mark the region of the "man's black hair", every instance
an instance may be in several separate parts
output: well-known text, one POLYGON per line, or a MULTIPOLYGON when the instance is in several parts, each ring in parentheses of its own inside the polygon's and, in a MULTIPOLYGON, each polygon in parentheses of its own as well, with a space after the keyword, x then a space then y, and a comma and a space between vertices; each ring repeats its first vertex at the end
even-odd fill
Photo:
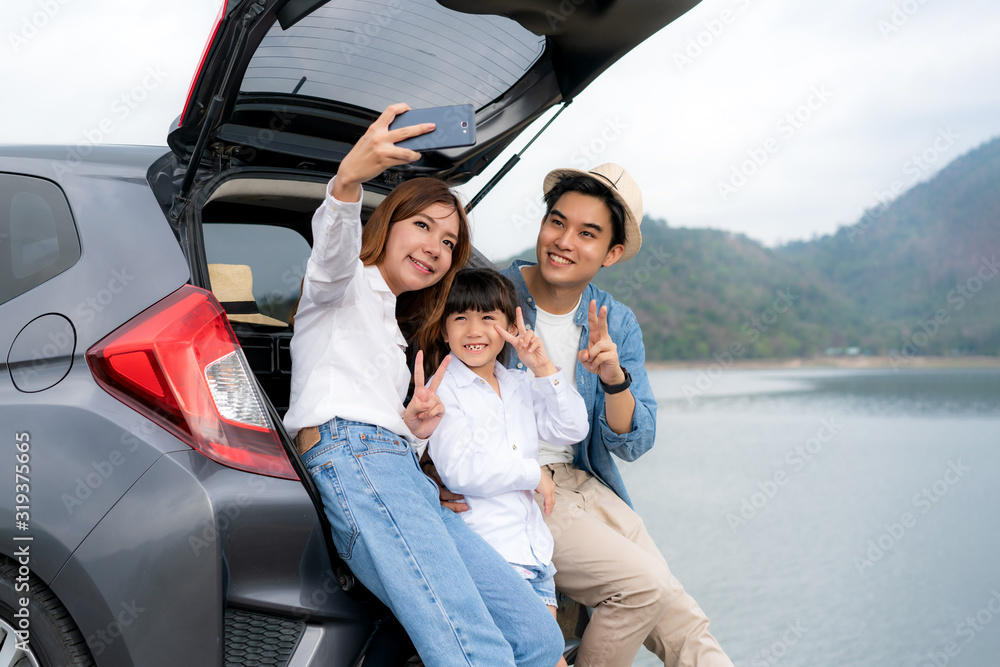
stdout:
POLYGON ((564 194, 574 192, 594 197, 600 200, 607 206, 611 213, 612 229, 610 248, 620 244, 624 245, 626 239, 625 224, 625 208, 614 196, 609 188, 593 177, 575 176, 567 176, 559 180, 544 196, 546 207, 546 218, 550 214, 555 205, 564 194))

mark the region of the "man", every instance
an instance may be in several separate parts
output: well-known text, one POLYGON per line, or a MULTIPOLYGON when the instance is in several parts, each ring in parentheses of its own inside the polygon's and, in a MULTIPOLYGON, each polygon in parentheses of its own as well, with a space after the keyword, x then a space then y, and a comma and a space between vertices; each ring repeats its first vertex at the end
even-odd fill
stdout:
POLYGON ((590 429, 588 437, 570 450, 540 444, 539 461, 551 471, 556 485, 556 508, 546 520, 555 540, 556 585, 566 596, 595 609, 582 639, 576 663, 580 667, 624 667, 630 665, 643 644, 667 665, 712 667, 733 665, 709 631, 709 619, 672 574, 632 505, 612 455, 631 462, 650 449, 655 439, 656 403, 645 370, 645 356, 640 328, 631 310, 590 283, 601 268, 632 258, 641 246, 642 195, 637 185, 621 166, 606 163, 589 171, 558 169, 547 174, 543 185, 546 208, 536 243, 537 265, 518 260, 501 272, 515 283, 526 325, 542 338, 551 358, 573 380, 587 404, 590 429))

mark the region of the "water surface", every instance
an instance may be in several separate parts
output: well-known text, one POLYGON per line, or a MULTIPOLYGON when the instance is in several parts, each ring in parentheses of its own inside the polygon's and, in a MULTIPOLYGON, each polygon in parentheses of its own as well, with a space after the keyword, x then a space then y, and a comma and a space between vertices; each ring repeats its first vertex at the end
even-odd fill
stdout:
MULTIPOLYGON (((634 502, 675 573, 710 616, 714 633, 737 665, 839 666, 938 665, 997 667, 1000 656, 1000 369, 748 370, 655 370, 649 374, 659 403, 657 445, 637 463, 621 465, 634 502)), ((658 664, 644 649, 634 664, 644 667, 658 664)))

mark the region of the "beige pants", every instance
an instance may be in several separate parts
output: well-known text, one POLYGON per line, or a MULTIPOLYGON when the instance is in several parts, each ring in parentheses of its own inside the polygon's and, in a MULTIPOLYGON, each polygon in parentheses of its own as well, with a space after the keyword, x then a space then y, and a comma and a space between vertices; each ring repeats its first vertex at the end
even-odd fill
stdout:
POLYGON ((593 476, 568 464, 550 465, 556 487, 555 511, 545 520, 556 542, 553 561, 557 569, 555 582, 558 589, 573 600, 595 609, 584 634, 576 663, 577 667, 629 667, 642 644, 670 667, 732 667, 732 663, 710 633, 706 615, 673 575, 637 513, 593 476))

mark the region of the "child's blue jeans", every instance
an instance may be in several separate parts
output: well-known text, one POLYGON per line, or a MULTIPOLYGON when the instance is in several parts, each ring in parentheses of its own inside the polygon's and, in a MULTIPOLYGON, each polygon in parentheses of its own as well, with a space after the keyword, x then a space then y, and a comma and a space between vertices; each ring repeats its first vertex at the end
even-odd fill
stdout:
POLYGON ((552 667, 559 660, 564 646, 562 635, 552 615, 532 589, 491 546, 467 527, 462 518, 440 505, 437 485, 421 472, 414 452, 405 440, 380 427, 336 418, 319 427, 320 441, 302 457, 319 490, 338 551, 358 579, 392 610, 407 632, 427 667, 482 666, 552 667))
POLYGON ((554 607, 558 606, 554 576, 556 572, 555 566, 550 562, 545 565, 524 565, 515 563, 511 564, 516 573, 531 585, 534 591, 547 606, 554 607))

